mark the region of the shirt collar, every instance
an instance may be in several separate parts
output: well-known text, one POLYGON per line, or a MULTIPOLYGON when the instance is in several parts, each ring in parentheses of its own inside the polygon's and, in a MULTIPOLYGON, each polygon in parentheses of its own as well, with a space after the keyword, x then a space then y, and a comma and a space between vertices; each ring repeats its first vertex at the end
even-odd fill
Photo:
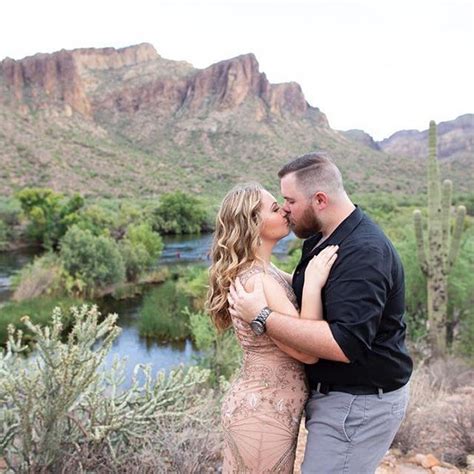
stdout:
MULTIPOLYGON (((342 221, 327 239, 316 249, 320 250, 329 245, 340 245, 352 232, 360 223, 364 216, 363 212, 356 204, 356 207, 348 217, 342 221)), ((321 232, 305 240, 303 247, 303 256, 306 257, 314 254, 315 247, 322 236, 321 232)))

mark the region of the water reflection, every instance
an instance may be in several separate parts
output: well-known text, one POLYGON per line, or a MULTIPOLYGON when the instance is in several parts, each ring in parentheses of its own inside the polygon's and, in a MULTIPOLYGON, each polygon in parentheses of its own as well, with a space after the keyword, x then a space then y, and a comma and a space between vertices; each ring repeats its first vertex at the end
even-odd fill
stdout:
POLYGON ((195 363, 195 357, 198 352, 190 340, 166 342, 153 340, 141 337, 138 328, 138 322, 139 312, 143 304, 143 294, 126 300, 115 300, 109 296, 97 302, 102 314, 115 313, 119 314, 118 324, 122 330, 120 334, 114 342, 110 351, 104 363, 104 370, 110 369, 115 359, 126 357, 127 359, 125 367, 126 381, 124 385, 126 387, 130 384, 134 367, 138 364, 151 364, 153 377, 160 370, 168 370, 181 364, 190 365, 195 363))

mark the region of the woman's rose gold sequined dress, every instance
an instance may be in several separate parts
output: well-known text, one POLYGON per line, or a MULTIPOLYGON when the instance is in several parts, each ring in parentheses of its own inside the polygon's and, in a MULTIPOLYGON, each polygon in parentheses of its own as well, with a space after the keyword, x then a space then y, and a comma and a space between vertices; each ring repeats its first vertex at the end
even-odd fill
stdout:
MULTIPOLYGON (((308 394, 303 364, 297 361, 281 351, 267 335, 255 336, 248 324, 234 317, 233 324, 236 335, 243 350, 243 362, 240 372, 225 397, 222 408, 222 422, 225 442, 223 468, 223 473, 292 473, 298 432, 302 413, 308 394)), ((277 280, 293 304, 298 307, 291 287, 274 268, 270 268, 266 272, 277 280)), ((239 275, 243 284, 256 273, 263 272, 263 268, 255 267, 239 275)))

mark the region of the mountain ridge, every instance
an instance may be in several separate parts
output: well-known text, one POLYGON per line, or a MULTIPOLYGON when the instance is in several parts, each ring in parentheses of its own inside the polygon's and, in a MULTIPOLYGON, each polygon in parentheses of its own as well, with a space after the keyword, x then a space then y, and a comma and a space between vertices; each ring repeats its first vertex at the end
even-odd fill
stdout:
MULTIPOLYGON (((272 189, 276 189, 276 174, 279 168, 291 158, 316 149, 327 153, 341 167, 349 189, 364 192, 381 190, 414 193, 424 189, 424 169, 421 162, 361 142, 352 134, 331 129, 325 113, 307 102, 299 85, 295 82, 271 84, 252 53, 221 61, 199 70, 185 61, 166 60, 148 43, 122 48, 88 48, 30 56, 21 60, 6 59, 0 62, 0 157, 4 165, 0 178, 0 194, 8 194, 25 185, 45 185, 64 192, 79 191, 86 194, 118 196, 155 195, 176 188, 211 196, 222 193, 237 182, 257 178, 272 189)), ((467 189, 465 166, 472 167, 472 160, 464 157, 452 159, 446 175, 461 181, 461 188, 467 189)))

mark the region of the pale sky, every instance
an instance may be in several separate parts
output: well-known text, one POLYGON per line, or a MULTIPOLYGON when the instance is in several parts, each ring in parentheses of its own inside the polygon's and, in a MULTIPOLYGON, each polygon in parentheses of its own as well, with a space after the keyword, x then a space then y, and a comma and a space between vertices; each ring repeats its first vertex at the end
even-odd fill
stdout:
POLYGON ((0 60, 7 56, 17 59, 37 53, 85 47, 123 47, 143 42, 152 43, 162 57, 175 60, 186 60, 198 68, 251 51, 256 55, 260 68, 272 83, 295 81, 300 84, 308 102, 326 114, 332 127, 341 130, 356 128, 365 130, 378 141, 401 129, 427 129, 430 118, 439 121, 451 120, 462 114, 474 112, 474 7, 472 1, 459 0, 184 0, 0 0, 0 60))

